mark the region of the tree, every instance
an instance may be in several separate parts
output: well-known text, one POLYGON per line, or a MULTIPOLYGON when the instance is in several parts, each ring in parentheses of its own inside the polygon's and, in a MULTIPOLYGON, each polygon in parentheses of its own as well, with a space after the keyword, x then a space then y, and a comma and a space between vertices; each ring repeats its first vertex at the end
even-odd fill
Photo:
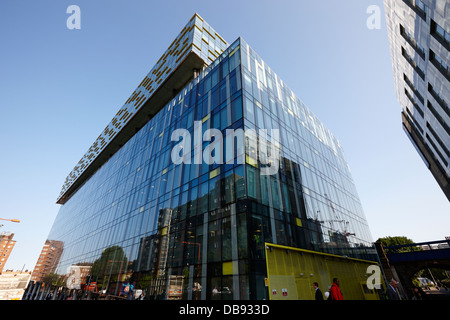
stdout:
POLYGON ((44 282, 46 286, 49 286, 54 285, 58 283, 61 277, 58 274, 54 273, 50 273, 46 275, 45 275, 42 280, 44 282))
MULTIPOLYGON (((416 243, 412 240, 404 236, 388 236, 386 237, 380 238, 375 242, 381 242, 381 243, 384 248, 388 247, 413 244, 416 243)), ((420 251, 423 249, 422 248, 414 246, 404 246, 406 247, 401 247, 394 250, 390 249, 388 249, 386 253, 397 252, 395 253, 409 252, 416 251, 420 251)))
POLYGON ((109 278, 113 276, 115 279, 119 279, 120 275, 126 272, 128 264, 128 260, 123 250, 120 246, 114 246, 106 248, 102 253, 101 257, 94 262, 90 272, 91 279, 96 279, 98 283, 102 283, 105 277, 109 278))

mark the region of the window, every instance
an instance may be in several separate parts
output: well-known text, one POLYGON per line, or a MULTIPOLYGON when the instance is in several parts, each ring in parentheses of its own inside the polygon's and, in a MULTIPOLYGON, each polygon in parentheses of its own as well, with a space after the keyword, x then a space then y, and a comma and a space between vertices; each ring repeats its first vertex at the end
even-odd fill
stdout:
POLYGON ((259 180, 260 176, 258 170, 255 168, 251 166, 246 166, 247 170, 247 188, 248 196, 255 199, 261 200, 260 189, 259 191, 260 186, 260 182, 259 180))
POLYGON ((433 148, 436 152, 436 153, 442 161, 446 167, 447 165, 448 167, 448 163, 442 154, 439 150, 436 145, 432 140, 428 134, 427 132, 426 136, 427 140, 429 143, 433 148))
POLYGON ((227 126, 228 128, 228 122, 227 109, 226 107, 222 109, 221 110, 221 130, 224 130, 227 126))
POLYGON ((405 108, 411 122, 413 122, 417 130, 420 131, 421 134, 425 133, 424 132, 420 125, 411 113, 408 108, 405 108))
POLYGON ((429 54, 429 58, 431 63, 443 74, 446 79, 450 81, 450 70, 448 66, 443 59, 442 59, 437 55, 435 54, 433 50, 430 49, 429 54))
POLYGON ((424 114, 422 110, 417 103, 414 98, 408 91, 405 87, 405 94, 413 105, 414 105, 415 109, 418 111, 422 118, 424 117, 424 114))
POLYGON ((224 188, 225 196, 225 203, 228 204, 232 202, 234 202, 235 198, 234 178, 233 170, 229 170, 225 175, 225 184, 224 188))
MULTIPOLYGON (((221 177, 216 176, 216 177, 209 180, 209 210, 214 210, 220 208, 221 202, 220 203, 221 195, 221 184, 219 178, 221 177)), ((215 170, 210 172, 210 177, 212 173, 213 176, 215 170)), ((219 169, 215 169, 220 171, 219 169)))
POLYGON ((424 99, 423 97, 419 92, 411 81, 406 75, 407 74, 403 74, 403 77, 405 82, 417 97, 420 101, 423 105, 424 103, 424 99))
POLYGON ((401 47, 402 53, 403 56, 414 69, 420 77, 424 80, 425 76, 425 75, 424 71, 420 68, 414 60, 408 53, 405 48, 401 47))
POLYGON ((428 89, 429 93, 433 96, 436 101, 446 113, 450 118, 450 110, 447 104, 444 100, 435 90, 429 82, 428 85, 428 89))
POLYGON ((249 99, 246 97, 244 101, 245 109, 245 116, 246 120, 248 120, 253 123, 255 123, 255 119, 253 102, 249 99))
POLYGON ((234 73, 230 76, 229 80, 230 84, 230 95, 233 95, 238 89, 238 83, 236 73, 234 73))
MULTIPOLYGON (((211 110, 215 109, 219 104, 219 88, 215 88, 211 93, 211 110)), ((206 98, 205 101, 207 101, 206 98)))
POLYGON ((430 32, 438 42, 440 42, 446 49, 450 51, 450 33, 446 31, 438 24, 435 21, 431 19, 430 26, 430 32))
POLYGON ((265 205, 269 205, 269 180, 270 176, 265 175, 261 175, 260 177, 261 187, 261 203, 265 205))
POLYGON ((419 16, 423 19, 426 20, 426 7, 424 3, 420 0, 403 0, 403 2, 407 5, 419 16))
POLYGON ((238 98, 232 101, 231 105, 232 123, 233 123, 242 118, 242 97, 238 97, 238 98))
POLYGON ((438 135, 428 122, 427 123, 427 128, 434 138, 438 143, 444 151, 446 153, 447 157, 450 157, 450 152, 445 144, 438 135))
POLYGON ((200 186, 198 198, 199 208, 199 213, 203 213, 208 211, 208 182, 205 182, 200 186))
POLYGON ((443 119, 430 102, 429 100, 427 105, 428 107, 428 108, 432 113, 436 119, 437 119, 440 124, 449 135, 450 135, 450 128, 447 124, 445 120, 443 119))
POLYGON ((245 185, 245 178, 244 167, 245 166, 241 165, 234 169, 234 171, 236 198, 237 199, 245 198, 246 194, 245 185))
POLYGON ((407 31, 405 29, 401 24, 400 26, 400 32, 403 37, 414 49, 422 58, 423 59, 425 59, 425 51, 423 47, 416 42, 411 34, 407 31))
POLYGON ((417 8, 424 12, 426 11, 426 7, 424 3, 420 0, 416 0, 415 2, 416 8, 417 8))

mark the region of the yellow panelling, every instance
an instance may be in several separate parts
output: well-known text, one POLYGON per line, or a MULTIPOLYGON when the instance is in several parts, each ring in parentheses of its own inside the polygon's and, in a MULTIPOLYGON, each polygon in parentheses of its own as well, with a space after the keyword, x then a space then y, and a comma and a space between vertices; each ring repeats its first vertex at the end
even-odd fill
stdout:
POLYGON ((141 84, 141 86, 145 86, 143 87, 147 86, 147 85, 150 80, 151 79, 146 76, 141 84))
POLYGON ((196 13, 195 12, 194 17, 196 17, 203 22, 205 21, 196 13))
POLYGON ((224 44, 228 44, 227 43, 221 36, 216 33, 215 34, 224 44))
POLYGON ((248 156, 250 155, 246 155, 246 163, 249 164, 254 167, 258 167, 258 163, 255 158, 248 156))
POLYGON ((184 58, 185 53, 192 47, 190 46, 188 46, 182 54, 177 58, 176 62, 178 62, 183 56, 184 58))
POLYGON ((217 57, 217 55, 209 49, 208 48, 209 53, 211 53, 216 59, 217 57))
POLYGON ((125 111, 121 118, 120 119, 120 120, 124 120, 128 114, 128 111, 125 111))
POLYGON ((207 29, 203 27, 203 30, 207 32, 205 33, 208 33, 214 40, 215 38, 207 29))
POLYGON ((202 50, 195 44, 192 45, 200 51, 202 50))
POLYGON ((186 30, 184 30, 184 31, 181 35, 177 37, 176 41, 178 42, 187 32, 191 30, 192 29, 186 28, 186 30))
POLYGON ((137 102, 137 104, 135 108, 135 109, 139 109, 141 105, 146 99, 145 100, 145 95, 142 95, 137 102))
POLYGON ((176 45, 170 53, 171 55, 175 55, 177 51, 176 49, 179 47, 179 43, 176 44, 176 45))
POLYGON ((220 168, 221 167, 217 168, 210 172, 209 179, 211 179, 219 175, 220 173, 220 168))
POLYGON ((201 33, 202 31, 202 29, 196 25, 193 26, 196 27, 201 33))
POLYGON ((239 48, 239 46, 237 46, 229 55, 229 57, 233 56, 235 53, 239 48))
POLYGON ((232 275, 233 273, 233 264, 230 260, 230 262, 223 262, 222 270, 222 274, 225 275, 232 275))
POLYGON ((266 262, 269 291, 269 298, 273 300, 294 300, 299 299, 306 300, 310 300, 314 299, 314 290, 312 284, 314 282, 318 282, 323 294, 326 292, 334 277, 340 278, 340 284, 345 300, 379 299, 378 294, 374 291, 368 292, 367 288, 363 289, 368 276, 366 272, 369 265, 377 265, 376 262, 350 258, 302 249, 265 243, 266 255, 266 262))

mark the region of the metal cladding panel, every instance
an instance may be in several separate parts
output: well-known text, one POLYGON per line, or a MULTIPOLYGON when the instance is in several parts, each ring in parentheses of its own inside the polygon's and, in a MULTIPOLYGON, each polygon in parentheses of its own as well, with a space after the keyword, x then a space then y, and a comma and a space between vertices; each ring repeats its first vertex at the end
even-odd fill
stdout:
MULTIPOLYGON (((318 282, 320 288, 324 294, 332 283, 333 278, 337 277, 340 281, 340 287, 344 295, 344 300, 379 300, 380 298, 376 291, 367 288, 367 268, 372 265, 378 265, 376 262, 350 258, 346 257, 273 244, 269 243, 265 243, 265 251, 267 271, 267 284, 269 291, 269 299, 274 300, 315 300, 315 292, 313 286, 313 282, 318 282)), ((382 279, 380 279, 382 287, 386 287, 382 279)))
MULTIPOLYGON (((132 136, 132 131, 123 129, 131 123, 133 118, 146 106, 146 116, 152 116, 172 98, 175 91, 181 89, 180 87, 193 78, 193 69, 200 69, 214 61, 228 46, 227 42, 198 15, 194 15, 181 31, 165 52, 127 100, 121 108, 81 159, 67 177, 57 200, 58 204, 63 204, 82 183, 132 136), (107 155, 99 157, 105 150, 109 150, 107 155), (95 167, 91 167, 90 172, 86 171, 96 161, 95 167), (154 105, 149 106, 150 102, 154 105), (113 146, 110 144, 118 144, 113 146)), ((142 121, 135 121, 132 126, 137 128, 137 123, 142 126, 149 119, 147 118, 142 121)))
POLYGON ((418 132, 417 136, 430 151, 439 167, 440 173, 447 181, 443 184, 448 185, 450 180, 450 110, 448 106, 450 102, 450 73, 447 68, 450 63, 450 28, 448 16, 450 12, 449 0, 384 0, 387 31, 390 49, 394 84, 397 98, 401 106, 403 114, 418 132))

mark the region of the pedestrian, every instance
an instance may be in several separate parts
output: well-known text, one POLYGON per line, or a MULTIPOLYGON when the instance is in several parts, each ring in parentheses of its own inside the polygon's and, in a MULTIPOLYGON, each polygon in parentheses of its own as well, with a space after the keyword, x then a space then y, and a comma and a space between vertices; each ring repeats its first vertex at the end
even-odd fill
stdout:
POLYGON ((412 296, 411 300, 422 300, 422 297, 420 292, 418 288, 416 287, 414 287, 410 290, 412 290, 412 296))
POLYGON ((397 290, 398 284, 398 283, 396 280, 392 279, 391 280, 387 288, 387 292, 386 293, 389 301, 390 300, 401 300, 400 296, 397 290))
POLYGON ((328 299, 331 300, 343 300, 343 295, 340 289, 339 282, 340 284, 339 279, 335 278, 333 279, 333 283, 330 289, 330 294, 328 299))
POLYGON ((314 281, 313 286, 315 290, 315 300, 324 300, 323 297, 321 290, 319 289, 319 285, 316 281, 315 283, 314 281))

